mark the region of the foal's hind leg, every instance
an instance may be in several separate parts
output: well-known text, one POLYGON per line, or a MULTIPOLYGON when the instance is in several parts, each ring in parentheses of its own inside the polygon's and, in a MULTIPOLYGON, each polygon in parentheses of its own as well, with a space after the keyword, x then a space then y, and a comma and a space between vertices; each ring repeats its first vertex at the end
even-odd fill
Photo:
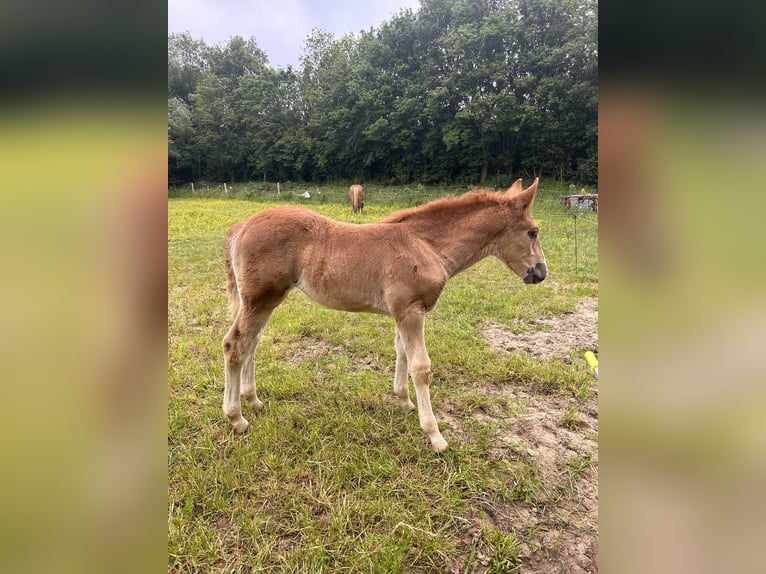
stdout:
POLYGON ((397 328, 401 336, 411 375, 415 386, 420 426, 429 438, 434 451, 441 452, 447 449, 448 444, 441 434, 432 410, 429 387, 431 378, 430 361, 426 350, 424 336, 424 328, 425 314, 423 310, 415 310, 410 312, 397 321, 397 328))
POLYGON ((223 340, 223 346, 225 369, 225 386, 223 402, 223 411, 237 433, 244 433, 249 427, 248 421, 242 417, 240 398, 240 386, 242 383, 242 391, 253 404, 253 397, 258 405, 260 401, 255 396, 255 390, 252 375, 255 348, 263 328, 272 311, 255 313, 241 305, 236 319, 223 340), (249 379, 245 382, 241 382, 243 375, 249 379))
POLYGON ((408 362, 402 339, 398 328, 396 328, 395 341, 396 357, 396 361, 394 383, 394 394, 398 397, 401 408, 406 411, 412 411, 415 407, 410 399, 408 381, 408 362))

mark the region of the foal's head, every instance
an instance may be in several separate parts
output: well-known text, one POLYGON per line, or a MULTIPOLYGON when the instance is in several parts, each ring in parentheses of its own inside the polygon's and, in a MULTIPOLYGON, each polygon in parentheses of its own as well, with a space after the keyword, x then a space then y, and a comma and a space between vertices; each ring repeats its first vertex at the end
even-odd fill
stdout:
POLYGON ((505 194, 507 202, 512 214, 505 233, 501 235, 497 242, 496 255, 528 284, 539 283, 547 277, 547 267, 544 254, 539 239, 539 229, 530 212, 539 181, 537 177, 531 186, 522 191, 522 180, 518 178, 505 194))

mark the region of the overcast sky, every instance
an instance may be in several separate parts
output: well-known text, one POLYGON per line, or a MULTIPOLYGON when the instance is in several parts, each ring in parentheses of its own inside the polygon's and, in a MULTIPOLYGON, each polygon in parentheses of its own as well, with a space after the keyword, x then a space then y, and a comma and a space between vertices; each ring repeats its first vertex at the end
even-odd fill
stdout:
POLYGON ((270 65, 275 68, 284 67, 291 64, 297 69, 306 38, 313 28, 320 28, 339 38, 348 33, 356 34, 371 27, 375 28, 404 8, 419 9, 419 0, 188 0, 168 0, 168 33, 189 32, 193 38, 204 40, 206 44, 211 45, 227 42, 231 36, 239 35, 246 39, 254 36, 258 45, 268 56, 270 65))

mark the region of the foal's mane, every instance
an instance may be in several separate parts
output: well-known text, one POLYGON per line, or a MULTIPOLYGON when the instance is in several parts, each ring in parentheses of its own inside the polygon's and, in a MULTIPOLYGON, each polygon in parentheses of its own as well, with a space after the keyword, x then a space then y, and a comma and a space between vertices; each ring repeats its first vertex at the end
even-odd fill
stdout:
POLYGON ((401 223, 417 219, 423 216, 433 216, 447 212, 459 210, 462 208, 470 208, 479 207, 485 205, 499 205, 509 199, 505 195, 501 193, 480 190, 469 192, 460 196, 448 197, 436 200, 418 207, 399 210, 390 215, 381 221, 381 223, 401 223))

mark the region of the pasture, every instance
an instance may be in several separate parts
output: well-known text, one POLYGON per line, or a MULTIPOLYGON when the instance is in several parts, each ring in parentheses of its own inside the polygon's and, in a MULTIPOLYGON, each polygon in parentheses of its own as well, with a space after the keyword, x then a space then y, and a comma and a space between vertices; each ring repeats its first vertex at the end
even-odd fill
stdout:
MULTIPOLYGON (((254 363, 259 396, 267 408, 257 415, 244 410, 253 427, 245 435, 235 435, 221 411, 223 372, 221 341, 229 326, 222 244, 228 226, 286 199, 170 198, 168 227, 169 351, 168 396, 168 571, 178 572, 595 572, 597 499, 597 385, 581 360, 583 350, 597 350, 597 226, 579 225, 578 256, 574 261, 572 220, 547 210, 543 199, 534 208, 550 276, 540 285, 525 285, 496 259, 486 259, 452 279, 426 322, 426 341, 432 362, 431 398, 440 429, 451 446, 445 453, 434 453, 420 428, 416 412, 402 413, 392 391, 395 360, 393 319, 379 315, 346 313, 324 309, 295 289, 268 322, 254 363)), ((373 194, 366 199, 364 214, 352 214, 350 203, 294 199, 329 217, 356 223, 375 221, 412 202, 376 204, 373 194)))

